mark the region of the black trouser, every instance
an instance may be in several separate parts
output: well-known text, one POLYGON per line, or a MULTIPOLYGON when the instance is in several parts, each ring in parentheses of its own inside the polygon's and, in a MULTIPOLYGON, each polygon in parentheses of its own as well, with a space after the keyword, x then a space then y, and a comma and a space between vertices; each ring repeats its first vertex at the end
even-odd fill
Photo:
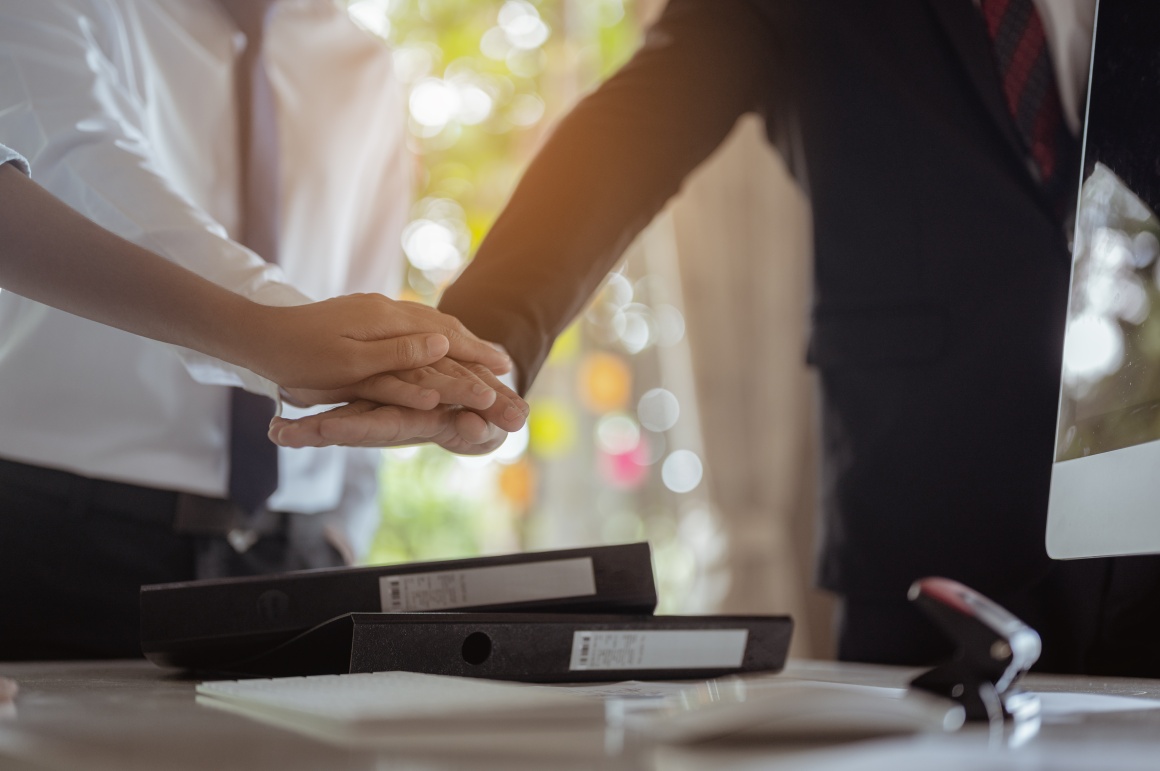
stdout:
MULTIPOLYGON (((1035 585, 1021 591, 990 597, 1041 633, 1043 649, 1036 671, 1114 676, 1160 677, 1160 557, 1144 556, 1054 562, 1048 575, 1035 585)), ((916 666, 938 663, 953 651, 946 637, 903 597, 898 600, 849 596, 842 599, 838 620, 839 658, 843 660, 916 666)))
POLYGON ((87 478, 64 472, 0 460, 0 660, 127 657, 139 657, 139 589, 140 585, 231 575, 246 575, 343 564, 340 555, 322 536, 320 519, 308 515, 264 514, 260 537, 241 553, 222 534, 177 532, 174 523, 179 501, 188 512, 190 497, 174 492, 87 478))

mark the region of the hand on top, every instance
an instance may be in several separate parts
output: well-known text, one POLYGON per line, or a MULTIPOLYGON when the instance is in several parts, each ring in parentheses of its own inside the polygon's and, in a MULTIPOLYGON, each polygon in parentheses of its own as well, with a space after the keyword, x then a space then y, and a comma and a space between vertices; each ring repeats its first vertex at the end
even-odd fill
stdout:
POLYGON ((524 426, 529 406, 495 376, 510 371, 511 362, 507 355, 475 337, 456 319, 422 304, 390 300, 380 295, 364 294, 341 297, 307 305, 284 307, 258 306, 259 320, 248 327, 257 333, 238 344, 248 348, 238 356, 254 363, 250 368, 280 385, 289 401, 298 405, 343 404, 327 412, 295 420, 277 418, 271 423, 270 440, 288 447, 340 445, 386 448, 429 441, 460 454, 482 454, 496 449, 508 433, 524 426))

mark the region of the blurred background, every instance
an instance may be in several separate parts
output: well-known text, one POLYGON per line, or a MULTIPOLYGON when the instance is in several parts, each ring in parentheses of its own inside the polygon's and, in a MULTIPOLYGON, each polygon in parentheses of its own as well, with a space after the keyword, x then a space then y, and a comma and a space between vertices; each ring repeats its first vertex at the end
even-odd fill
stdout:
MULTIPOLYGON (((752 116, 739 123, 731 137, 637 241, 577 322, 560 338, 528 398, 532 409, 528 426, 488 457, 463 459, 430 447, 388 450, 383 475, 382 519, 369 560, 378 563, 648 540, 653 548, 662 613, 753 612, 791 613, 798 623, 792 655, 831 657, 831 602, 812 587, 815 493, 814 382, 804 365, 811 251, 808 210, 752 116)), ((408 264, 406 298, 432 303, 471 257, 551 126, 577 99, 631 56, 662 0, 349 0, 351 17, 392 46, 398 74, 409 92, 409 138, 416 161, 414 208, 402 241, 408 264)))

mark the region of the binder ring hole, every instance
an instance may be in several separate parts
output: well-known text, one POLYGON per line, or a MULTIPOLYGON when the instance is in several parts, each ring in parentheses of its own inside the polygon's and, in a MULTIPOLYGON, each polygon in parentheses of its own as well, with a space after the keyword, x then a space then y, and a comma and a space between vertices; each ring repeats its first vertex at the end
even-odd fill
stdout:
POLYGON ((482 632, 472 632, 464 641, 461 652, 464 660, 471 665, 480 665, 488 659, 492 650, 492 642, 489 636, 482 632))

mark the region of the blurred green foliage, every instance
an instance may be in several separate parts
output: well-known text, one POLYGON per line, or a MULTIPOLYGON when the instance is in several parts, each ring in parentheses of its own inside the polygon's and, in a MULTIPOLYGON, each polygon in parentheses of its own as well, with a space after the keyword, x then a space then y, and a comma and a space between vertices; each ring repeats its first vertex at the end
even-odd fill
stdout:
MULTIPOLYGON (((411 229, 403 236, 409 262, 405 295, 430 303, 480 244, 549 127, 583 92, 622 64, 637 46, 640 34, 631 0, 347 0, 353 16, 371 30, 386 37, 394 51, 396 70, 409 91, 409 142, 418 162, 411 229)), ((497 481, 503 468, 497 463, 466 463, 436 448, 424 447, 402 454, 389 452, 382 479, 382 523, 368 560, 377 563, 462 556, 526 547, 527 501, 512 500, 497 481)))
POLYGON ((382 524, 373 543, 370 562, 388 563, 461 557, 496 551, 518 550, 518 511, 499 493, 491 469, 482 465, 464 467, 463 462, 448 453, 428 447, 415 451, 408 457, 389 457, 381 477, 382 524))

